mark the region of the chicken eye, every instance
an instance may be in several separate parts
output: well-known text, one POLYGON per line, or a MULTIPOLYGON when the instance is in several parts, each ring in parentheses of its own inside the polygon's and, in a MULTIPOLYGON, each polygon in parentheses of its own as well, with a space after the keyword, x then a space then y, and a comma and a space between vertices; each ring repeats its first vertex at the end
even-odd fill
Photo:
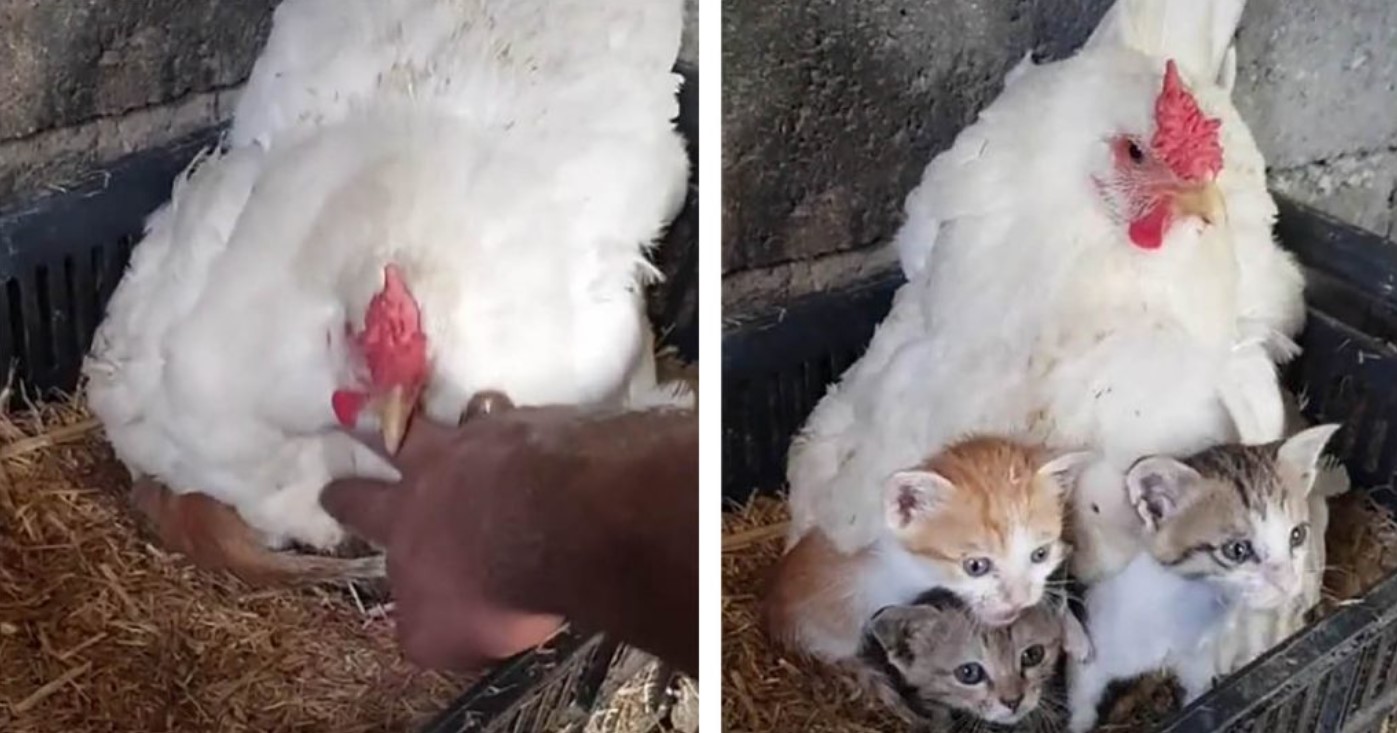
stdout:
POLYGON ((1136 142, 1132 140, 1127 140, 1127 154, 1132 162, 1138 164, 1144 161, 1144 152, 1136 142))
POLYGON ((973 557, 963 561, 962 566, 965 573, 972 577, 980 577, 988 573, 993 567, 992 563, 988 558, 982 557, 973 557))
POLYGON ((1228 561, 1234 564, 1239 564, 1254 558, 1254 551, 1251 543, 1247 540, 1235 540, 1227 543, 1221 548, 1221 553, 1228 561))
POLYGON ((1050 546, 1044 545, 1034 550, 1030 557, 1032 563, 1039 564, 1044 562, 1048 559, 1050 552, 1050 546))
POLYGON ((962 684, 971 686, 980 684, 984 681, 986 676, 983 668, 980 664, 971 662, 961 665, 954 670, 954 675, 957 681, 962 684))
POLYGON ((1021 666, 1025 669, 1035 667, 1043 662, 1045 655, 1045 651, 1043 646, 1039 644, 1035 644, 1025 648, 1021 654, 1021 666))
POLYGON ((1300 547, 1305 542, 1308 537, 1308 523, 1301 523, 1292 529, 1290 536, 1290 546, 1292 549, 1300 547))

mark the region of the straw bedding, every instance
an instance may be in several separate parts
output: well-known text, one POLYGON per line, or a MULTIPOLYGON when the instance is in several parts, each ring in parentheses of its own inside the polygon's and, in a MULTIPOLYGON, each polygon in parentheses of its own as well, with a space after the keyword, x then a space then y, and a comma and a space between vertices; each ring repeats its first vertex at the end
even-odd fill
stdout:
POLYGON ((760 602, 770 570, 783 550, 785 522, 789 518, 784 502, 759 496, 743 509, 724 514, 722 571, 723 667, 723 730, 732 733, 761 733, 765 731, 803 731, 807 733, 867 733, 902 730, 906 727, 874 701, 860 694, 840 676, 810 661, 773 650, 761 627, 760 602))
MULTIPOLYGON (((664 725, 653 704, 652 694, 660 672, 660 664, 649 660, 635 676, 621 683, 610 697, 606 707, 595 712, 583 727, 582 733, 648 733, 659 730, 658 726, 664 725)), ((695 681, 682 676, 677 685, 676 694, 668 714, 668 726, 677 733, 695 733, 698 729, 698 691, 695 681)))
MULTIPOLYGON (((725 513, 723 524, 722 599, 723 633, 723 729, 732 733, 762 733, 766 731, 797 731, 812 733, 904 731, 910 728, 825 666, 773 649, 761 628, 760 602, 768 577, 784 547, 784 532, 788 514, 784 500, 757 496, 745 507, 725 513)), ((1333 609, 1397 568, 1397 523, 1362 492, 1356 489, 1332 501, 1323 613, 1333 609)), ((1100 729, 1116 732, 1142 731, 1166 717, 1176 705, 1176 691, 1170 680, 1161 676, 1143 679, 1122 689, 1100 729)))
POLYGON ((253 591, 229 576, 199 571, 152 546, 127 509, 124 497, 130 480, 86 414, 74 405, 46 407, 0 424, 0 557, 0 730, 35 733, 86 730, 131 731, 406 731, 440 710, 469 683, 469 679, 416 670, 400 658, 389 623, 364 617, 347 593, 333 589, 253 591))
MULTIPOLYGON (((472 677, 417 670, 400 657, 389 621, 365 614, 346 588, 254 591, 229 575, 201 571, 157 548, 126 506, 128 476, 79 402, 41 405, 24 415, 0 416, 0 730, 16 733, 215 731, 414 731, 470 685, 472 677)), ((589 732, 645 730, 633 697, 623 695, 588 726, 589 732)), ((664 378, 686 378, 696 385, 697 369, 662 353, 658 365, 664 378)), ((684 704, 692 706, 694 688, 689 684, 684 704)))

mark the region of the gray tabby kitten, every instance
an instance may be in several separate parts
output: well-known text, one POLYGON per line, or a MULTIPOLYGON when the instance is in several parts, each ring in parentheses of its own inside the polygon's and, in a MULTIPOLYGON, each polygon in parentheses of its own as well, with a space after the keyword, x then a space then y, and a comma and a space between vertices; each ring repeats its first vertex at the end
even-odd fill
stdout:
POLYGON ((1161 669, 1173 670, 1185 691, 1185 704, 1203 694, 1220 672, 1221 647, 1233 642, 1228 637, 1247 614, 1282 609, 1306 591, 1311 549, 1310 498, 1319 468, 1321 451, 1339 426, 1330 424, 1307 429, 1284 441, 1253 446, 1227 445, 1208 449, 1182 460, 1164 456, 1145 457, 1131 467, 1124 481, 1129 502, 1144 523, 1146 550, 1137 554, 1124 569, 1091 587, 1086 593, 1087 627, 1097 654, 1084 663, 1069 666, 1070 730, 1088 731, 1097 719, 1097 705, 1110 682, 1161 669))
MULTIPOLYGON (((1326 556, 1325 540, 1329 515, 1328 501, 1350 490, 1349 476, 1343 464, 1328 457, 1321 457, 1316 468, 1314 484, 1309 496, 1309 526, 1301 593, 1275 609, 1248 612, 1240 614, 1234 627, 1225 634, 1225 639, 1218 646, 1217 675, 1230 674, 1301 629, 1308 615, 1320 602, 1326 556)), ((1282 395, 1286 409, 1286 435, 1295 435, 1313 426, 1302 414, 1300 398, 1283 390, 1282 395)))
POLYGON ((991 628, 977 622, 963 602, 948 590, 936 589, 921 596, 914 605, 885 606, 866 623, 860 655, 864 676, 881 699, 907 721, 936 732, 950 730, 957 717, 968 715, 985 723, 1009 726, 1023 721, 1038 710, 1046 687, 1053 679, 1064 651, 1080 659, 1091 654, 1091 645, 1075 616, 1055 600, 1046 599, 1006 627, 991 628))

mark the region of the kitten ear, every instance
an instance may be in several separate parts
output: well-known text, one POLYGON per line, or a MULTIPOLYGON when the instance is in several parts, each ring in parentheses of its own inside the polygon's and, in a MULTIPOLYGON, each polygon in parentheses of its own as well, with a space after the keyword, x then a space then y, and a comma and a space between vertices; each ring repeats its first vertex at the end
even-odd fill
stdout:
POLYGON ((1292 487, 1299 490, 1301 494, 1307 497, 1314 485, 1322 453, 1335 432, 1342 426, 1337 423, 1328 423, 1309 428, 1294 435, 1282 443, 1277 450, 1277 463, 1282 475, 1292 487))
POLYGON ((919 606, 929 606, 939 611, 954 610, 964 611, 966 607, 964 602, 950 590, 938 586, 925 591, 919 595, 908 605, 919 606))
POLYGON ((1090 662, 1094 655, 1094 646, 1087 631, 1075 613, 1069 608, 1064 608, 1060 611, 1063 628, 1063 649, 1071 658, 1081 663, 1090 662))
POLYGON ((935 472, 922 470, 908 470, 893 474, 886 483, 884 494, 884 506, 886 522, 895 532, 900 532, 922 519, 950 500, 954 487, 949 481, 935 472))
POLYGON ((1196 471, 1179 460, 1165 456, 1152 456, 1138 460, 1125 475, 1129 500, 1149 531, 1153 532, 1179 512, 1185 504, 1191 491, 1202 478, 1196 471))
POLYGON ((888 606, 877 611, 865 625, 865 637, 880 646, 889 662, 899 669, 905 669, 913 660, 914 656, 909 641, 916 631, 939 617, 941 611, 931 606, 888 606))
POLYGON ((1093 451, 1079 451, 1061 455, 1040 467, 1037 472, 1038 477, 1046 479, 1059 489, 1059 494, 1066 495, 1072 493, 1081 474, 1097 457, 1093 451))

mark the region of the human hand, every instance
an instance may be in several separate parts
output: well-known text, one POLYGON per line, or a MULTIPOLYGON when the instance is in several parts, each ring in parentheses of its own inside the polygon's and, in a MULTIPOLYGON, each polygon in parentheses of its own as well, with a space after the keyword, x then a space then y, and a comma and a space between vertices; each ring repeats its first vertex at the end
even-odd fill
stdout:
POLYGON ((522 573, 535 572, 526 539, 543 531, 527 507, 529 496, 552 469, 535 442, 551 428, 573 419, 578 411, 568 408, 529 408, 515 411, 504 397, 490 392, 473 400, 461 427, 447 427, 424 420, 415 421, 396 456, 390 459, 402 476, 396 484, 361 478, 339 480, 326 487, 320 499, 328 512, 360 536, 386 548, 389 578, 393 589, 397 635, 407 657, 415 663, 432 668, 468 669, 521 652, 546 640, 562 626, 561 617, 511 604, 509 585, 522 573))

